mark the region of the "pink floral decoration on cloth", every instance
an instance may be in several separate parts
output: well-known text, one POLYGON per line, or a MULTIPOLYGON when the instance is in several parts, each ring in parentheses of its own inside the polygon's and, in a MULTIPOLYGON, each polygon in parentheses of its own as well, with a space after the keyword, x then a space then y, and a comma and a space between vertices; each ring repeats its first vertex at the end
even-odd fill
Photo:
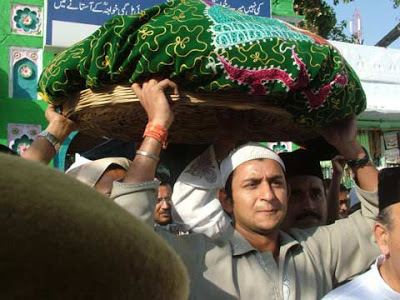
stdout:
POLYGON ((206 5, 211 6, 215 5, 215 3, 211 0, 203 0, 203 1, 206 5))
POLYGON ((286 87, 287 91, 301 91, 308 101, 309 109, 313 110, 323 106, 333 87, 336 84, 343 86, 349 82, 346 74, 338 74, 333 81, 323 86, 318 90, 314 91, 309 87, 310 79, 306 66, 293 49, 291 49, 293 59, 299 70, 299 72, 297 80, 293 79, 289 73, 279 67, 275 67, 263 69, 254 70, 241 67, 235 66, 230 63, 222 56, 217 56, 228 74, 228 79, 235 81, 239 84, 250 85, 250 94, 255 95, 267 95, 268 91, 264 85, 268 81, 281 81, 286 87))

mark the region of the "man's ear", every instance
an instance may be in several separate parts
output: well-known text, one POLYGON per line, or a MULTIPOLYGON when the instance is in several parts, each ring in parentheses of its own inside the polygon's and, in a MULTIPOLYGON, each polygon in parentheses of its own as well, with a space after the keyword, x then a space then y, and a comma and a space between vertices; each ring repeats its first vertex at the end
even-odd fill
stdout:
POLYGON ((225 211, 230 215, 232 215, 233 211, 233 203, 232 199, 229 198, 225 190, 224 189, 220 189, 218 193, 218 198, 224 210, 225 211))
POLYGON ((389 234, 386 226, 377 222, 374 227, 374 233, 376 241, 381 252, 385 257, 389 257, 390 256, 390 252, 388 244, 388 234, 389 234))

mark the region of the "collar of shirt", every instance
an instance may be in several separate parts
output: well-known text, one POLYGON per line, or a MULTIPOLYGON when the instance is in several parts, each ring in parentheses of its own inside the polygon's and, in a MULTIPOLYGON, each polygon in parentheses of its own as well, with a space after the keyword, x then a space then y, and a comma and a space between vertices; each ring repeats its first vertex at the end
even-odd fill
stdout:
POLYGON ((166 225, 162 225, 155 223, 154 224, 154 228, 159 228, 174 234, 180 235, 184 235, 189 234, 189 232, 184 226, 180 226, 180 225, 175 223, 171 223, 166 225))
MULTIPOLYGON (((229 242, 231 246, 233 256, 240 256, 253 251, 257 251, 239 232, 235 230, 229 242)), ((300 243, 284 232, 280 231, 280 253, 286 253, 288 249, 292 248, 292 247, 300 245, 300 243)))
POLYGON ((377 282, 381 285, 382 289, 381 288, 382 295, 382 299, 399 299, 400 293, 399 293, 390 287, 388 283, 385 281, 380 273, 379 268, 384 262, 385 261, 385 257, 384 255, 380 255, 376 260, 376 261, 371 267, 371 271, 374 275, 376 279, 377 282))

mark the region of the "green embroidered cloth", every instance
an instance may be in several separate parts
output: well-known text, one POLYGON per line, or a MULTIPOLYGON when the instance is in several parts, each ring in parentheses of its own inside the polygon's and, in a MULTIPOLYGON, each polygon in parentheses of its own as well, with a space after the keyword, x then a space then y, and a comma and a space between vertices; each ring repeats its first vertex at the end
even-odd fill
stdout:
POLYGON ((365 109, 366 99, 357 75, 334 47, 325 40, 313 34, 294 27, 280 20, 246 15, 218 5, 213 4, 211 0, 175 0, 151 8, 140 14, 129 16, 117 16, 111 19, 89 37, 56 56, 42 74, 39 83, 39 90, 45 100, 58 104, 67 99, 69 94, 88 88, 97 88, 115 84, 125 84, 141 81, 153 74, 171 78, 180 84, 180 89, 198 92, 240 91, 255 95, 265 95, 265 101, 283 108, 291 113, 297 123, 309 127, 321 127, 352 114, 358 114, 365 109))

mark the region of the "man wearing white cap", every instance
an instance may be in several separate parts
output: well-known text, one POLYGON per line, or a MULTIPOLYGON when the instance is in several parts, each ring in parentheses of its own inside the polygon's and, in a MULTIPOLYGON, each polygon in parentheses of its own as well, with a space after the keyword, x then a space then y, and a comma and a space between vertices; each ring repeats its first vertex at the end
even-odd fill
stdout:
MULTIPOLYGON (((212 146, 185 168, 174 188, 178 188, 181 196, 196 200, 196 208, 202 213, 229 214, 231 222, 219 222, 226 219, 210 214, 208 220, 195 212, 194 219, 184 223, 201 229, 202 233, 176 236, 164 231, 160 233, 180 255, 186 265, 191 281, 191 299, 319 299, 337 284, 367 269, 378 253, 371 236, 371 229, 378 210, 377 189, 377 170, 365 157, 365 153, 356 140, 355 120, 351 119, 346 124, 325 130, 324 136, 347 159, 355 162, 354 169, 359 187, 358 192, 363 204, 362 212, 357 213, 330 226, 317 227, 309 230, 294 229, 286 233, 279 230, 286 213, 289 192, 286 181, 284 164, 274 152, 257 144, 249 143, 236 149, 218 165, 212 146), (218 209, 219 203, 217 198, 218 190, 225 186, 228 196, 222 202, 225 212, 218 209), (225 233, 217 238, 209 238, 219 232, 225 233)), ((145 220, 150 212, 148 208, 154 199, 127 199, 131 188, 126 183, 118 192, 113 194, 112 198, 129 201, 130 213, 145 220)), ((138 88, 137 94, 141 97, 152 99, 152 93, 144 93, 138 88)), ((163 110, 167 114, 172 111, 163 110)))
MULTIPOLYGON (((125 176, 126 172, 129 168, 131 162, 127 159, 123 157, 110 157, 92 161, 82 156, 77 155, 76 160, 65 173, 74 177, 89 186, 94 188, 101 193, 109 196, 111 194, 112 182, 116 180, 120 180, 125 176)), ((54 105, 49 105, 45 113, 46 118, 49 124, 44 131, 40 133, 31 146, 25 152, 20 155, 26 159, 37 161, 47 164, 51 161, 59 149, 61 144, 68 136, 71 132, 77 129, 77 124, 57 112, 54 105)))

